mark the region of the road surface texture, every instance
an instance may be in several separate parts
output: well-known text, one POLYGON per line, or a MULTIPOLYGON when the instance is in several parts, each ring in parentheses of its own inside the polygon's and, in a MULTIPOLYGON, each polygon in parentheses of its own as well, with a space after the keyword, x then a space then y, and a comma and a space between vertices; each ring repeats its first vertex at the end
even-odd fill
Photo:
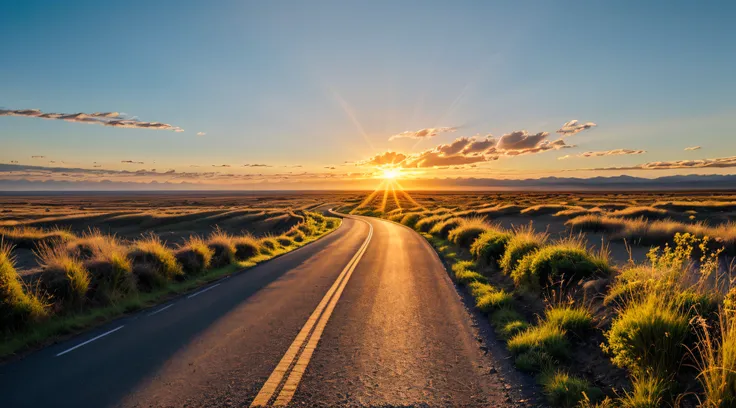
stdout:
POLYGON ((350 217, 337 231, 307 246, 152 309, 120 320, 0 366, 0 404, 4 407, 244 407, 260 405, 321 406, 518 406, 519 390, 508 391, 517 380, 504 367, 509 365, 483 345, 483 334, 456 291, 439 258, 423 238, 406 227, 378 219, 350 217))

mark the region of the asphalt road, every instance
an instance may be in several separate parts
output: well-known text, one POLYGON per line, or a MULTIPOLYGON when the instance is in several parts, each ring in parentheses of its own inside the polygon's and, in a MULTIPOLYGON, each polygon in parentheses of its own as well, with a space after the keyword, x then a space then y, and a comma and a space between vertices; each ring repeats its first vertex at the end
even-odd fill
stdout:
POLYGON ((302 406, 510 406, 502 377, 493 366, 497 363, 481 344, 477 328, 434 251, 421 236, 407 228, 384 220, 362 218, 345 220, 337 231, 310 245, 155 308, 118 321, 0 366, 0 404, 4 407, 150 407, 249 406, 254 404, 302 406))

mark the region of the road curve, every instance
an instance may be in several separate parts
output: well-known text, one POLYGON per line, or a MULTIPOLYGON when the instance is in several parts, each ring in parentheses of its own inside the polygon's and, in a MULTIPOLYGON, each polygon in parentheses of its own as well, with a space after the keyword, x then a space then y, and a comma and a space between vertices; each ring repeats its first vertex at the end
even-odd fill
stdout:
POLYGON ((335 232, 317 242, 158 307, 117 321, 0 367, 0 393, 3 407, 111 407, 250 406, 256 397, 266 395, 267 404, 287 403, 300 406, 384 406, 388 405, 469 406, 507 406, 502 381, 490 365, 491 359, 482 352, 475 328, 438 256, 422 237, 406 227, 373 218, 351 217, 335 232), (272 378, 280 379, 271 394, 264 391, 272 378), (294 358, 286 365, 290 350, 297 350, 294 358))

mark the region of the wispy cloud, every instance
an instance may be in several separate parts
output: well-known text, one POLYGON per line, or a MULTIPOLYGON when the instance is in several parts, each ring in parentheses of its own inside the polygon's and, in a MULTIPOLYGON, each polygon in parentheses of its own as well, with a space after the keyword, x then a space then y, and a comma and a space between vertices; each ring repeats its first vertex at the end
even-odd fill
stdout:
POLYGON ((195 135, 200 136, 205 136, 206 134, 206 132, 199 132, 195 135))
POLYGON ((128 160, 122 160, 121 163, 126 164, 144 164, 144 162, 128 160))
POLYGON ((214 165, 213 163, 212 167, 221 168, 228 168, 232 166, 228 164, 214 165))
POLYGON ((700 150, 701 148, 701 146, 694 146, 690 147, 687 147, 683 150, 688 151, 693 151, 700 150))
POLYGON ((555 132, 563 136, 570 136, 578 133, 584 130, 592 128, 598 126, 594 123, 590 122, 585 123, 581 123, 577 120, 572 120, 562 125, 562 127, 555 132))
POLYGON ((243 167, 259 167, 268 168, 273 167, 272 165, 262 164, 244 164, 243 167))
POLYGON ((558 156, 558 160, 563 160, 575 157, 580 158, 600 157, 618 155, 637 155, 646 153, 645 150, 618 149, 613 150, 603 151, 590 151, 575 155, 567 155, 559 157, 558 156))
POLYGON ((33 159, 42 159, 46 157, 47 156, 39 155, 35 155, 30 157, 33 159))
POLYGON ((644 163, 639 165, 628 167, 610 167, 590 169, 588 170, 597 170, 601 171, 608 170, 660 170, 683 169, 721 168, 731 168, 736 167, 736 156, 732 156, 731 157, 691 160, 669 161, 661 161, 644 163))
POLYGON ((125 118, 120 113, 116 112, 76 113, 72 114, 58 113, 45 113, 36 109, 10 110, 0 109, 0 116, 14 116, 66 121, 78 123, 95 124, 119 128, 133 128, 163 130, 169 130, 177 132, 183 132, 182 128, 159 122, 146 122, 133 118, 125 118))
POLYGON ((454 132, 459 128, 455 127, 441 127, 437 128, 427 128, 414 131, 405 131, 401 133, 393 135, 389 138, 390 142, 392 140, 403 138, 418 139, 425 139, 433 137, 441 133, 447 133, 454 132))

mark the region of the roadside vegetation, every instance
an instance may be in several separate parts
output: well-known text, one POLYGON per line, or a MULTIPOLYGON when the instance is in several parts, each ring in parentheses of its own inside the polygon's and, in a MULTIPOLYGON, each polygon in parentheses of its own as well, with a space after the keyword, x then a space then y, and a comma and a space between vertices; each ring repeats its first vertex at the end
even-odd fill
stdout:
POLYGON ((730 289, 733 267, 723 262, 736 248, 736 226, 728 221, 714 225, 695 219, 710 211, 725 214, 736 209, 736 201, 664 201, 652 194, 635 205, 612 194, 608 196, 582 196, 568 202, 519 204, 523 196, 513 203, 473 201, 452 204, 433 197, 433 203, 419 201, 423 209, 379 211, 366 206, 362 210, 414 228, 432 244, 448 266, 453 280, 473 297, 476 309, 487 317, 499 339, 504 342, 518 370, 534 375, 550 405, 562 407, 670 407, 681 406, 736 407, 736 289, 730 289), (614 263, 605 245, 593 251, 584 233, 601 233, 634 245, 653 246, 644 260, 614 263), (568 218, 566 237, 542 232, 529 222, 505 229, 500 222, 510 214, 568 218))
POLYGON ((25 348, 51 341, 55 338, 105 321, 123 314, 156 304, 163 299, 187 291, 228 274, 250 267, 313 241, 338 227, 341 220, 306 211, 299 214, 304 220, 279 236, 266 236, 260 239, 249 234, 231 235, 217 228, 207 239, 194 235, 175 247, 170 247, 157 235, 150 233, 131 241, 124 241, 93 229, 79 236, 56 230, 47 231, 27 228, 9 228, 3 232, 3 240, 9 236, 9 241, 0 244, 0 357, 8 356, 25 348), (41 271, 40 276, 31 284, 24 282, 18 272, 13 254, 13 245, 33 246, 41 271))

